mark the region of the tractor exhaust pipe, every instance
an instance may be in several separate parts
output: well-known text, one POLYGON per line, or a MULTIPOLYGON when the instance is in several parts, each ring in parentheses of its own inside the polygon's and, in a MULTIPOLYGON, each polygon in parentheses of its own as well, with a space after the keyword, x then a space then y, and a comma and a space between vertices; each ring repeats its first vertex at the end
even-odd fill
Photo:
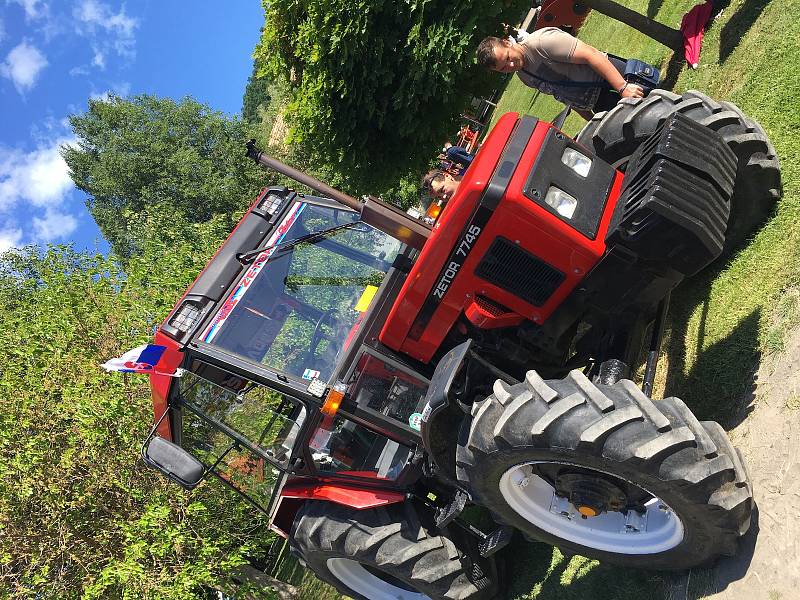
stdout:
POLYGON ((364 202, 330 186, 315 178, 280 161, 264 153, 255 146, 255 140, 248 140, 247 145, 247 156, 266 168, 272 169, 360 213, 362 221, 416 249, 421 250, 431 233, 430 227, 390 204, 371 196, 364 202))

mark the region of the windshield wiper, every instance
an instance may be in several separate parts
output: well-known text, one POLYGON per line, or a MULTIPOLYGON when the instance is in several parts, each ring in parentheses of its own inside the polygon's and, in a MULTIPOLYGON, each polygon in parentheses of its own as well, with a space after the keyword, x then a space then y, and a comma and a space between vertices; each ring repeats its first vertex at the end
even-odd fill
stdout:
POLYGON ((238 253, 236 256, 237 260, 244 265, 250 262, 263 252, 273 249, 278 249, 283 252, 288 250, 299 244, 327 237, 332 234, 340 230, 348 229, 363 224, 359 221, 337 225, 321 231, 308 234, 292 240, 259 248, 243 253, 238 253))

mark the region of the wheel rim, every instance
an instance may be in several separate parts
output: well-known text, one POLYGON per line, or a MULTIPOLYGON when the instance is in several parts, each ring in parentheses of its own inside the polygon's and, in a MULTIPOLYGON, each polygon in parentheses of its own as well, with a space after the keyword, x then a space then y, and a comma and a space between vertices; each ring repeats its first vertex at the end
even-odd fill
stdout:
POLYGON ((355 592, 372 600, 431 600, 428 596, 421 593, 405 589, 387 581, 367 569, 355 560, 344 558, 329 558, 327 562, 327 568, 339 581, 355 592))
MULTIPOLYGON (((606 511, 593 517, 583 518, 576 508, 565 498, 558 497, 553 486, 546 480, 532 472, 536 465, 560 465, 587 469, 578 465, 548 461, 532 461, 509 468, 500 479, 499 490, 505 500, 514 511, 539 528, 559 538, 593 549, 614 553, 635 555, 660 553, 675 547, 684 539, 684 525, 671 507, 646 489, 631 482, 626 482, 654 497, 644 504, 645 511, 642 515, 630 509, 627 516, 622 512, 606 511)), ((614 474, 594 469, 588 470, 623 481, 614 474)))

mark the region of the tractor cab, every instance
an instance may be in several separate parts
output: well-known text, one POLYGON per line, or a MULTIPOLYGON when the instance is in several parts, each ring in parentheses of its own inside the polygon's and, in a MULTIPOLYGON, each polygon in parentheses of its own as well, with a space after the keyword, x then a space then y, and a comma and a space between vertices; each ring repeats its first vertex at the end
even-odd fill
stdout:
POLYGON ((180 378, 152 374, 158 434, 143 451, 144 460, 187 488, 212 473, 264 511, 269 512, 274 490, 294 485, 295 495, 305 482, 334 481, 368 487, 398 488, 408 476, 410 459, 419 436, 421 414, 429 381, 419 366, 377 343, 378 334, 409 269, 413 248, 359 220, 358 213, 324 198, 302 195, 282 187, 266 190, 164 323, 156 336, 180 366, 180 378), (193 476, 180 475, 174 465, 191 465, 193 476), (230 279, 230 264, 239 264, 239 274, 230 279))

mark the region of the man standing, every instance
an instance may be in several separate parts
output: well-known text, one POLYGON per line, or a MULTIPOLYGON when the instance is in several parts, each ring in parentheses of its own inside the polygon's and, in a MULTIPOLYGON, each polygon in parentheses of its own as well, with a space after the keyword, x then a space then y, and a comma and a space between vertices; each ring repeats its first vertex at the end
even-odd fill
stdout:
POLYGON ((510 73, 515 72, 525 85, 539 90, 572 107, 587 120, 596 112, 610 110, 622 97, 642 98, 645 92, 639 85, 627 83, 623 76, 626 61, 611 57, 558 28, 546 27, 531 33, 520 43, 489 36, 481 42, 477 51, 479 64, 497 72, 510 73))

